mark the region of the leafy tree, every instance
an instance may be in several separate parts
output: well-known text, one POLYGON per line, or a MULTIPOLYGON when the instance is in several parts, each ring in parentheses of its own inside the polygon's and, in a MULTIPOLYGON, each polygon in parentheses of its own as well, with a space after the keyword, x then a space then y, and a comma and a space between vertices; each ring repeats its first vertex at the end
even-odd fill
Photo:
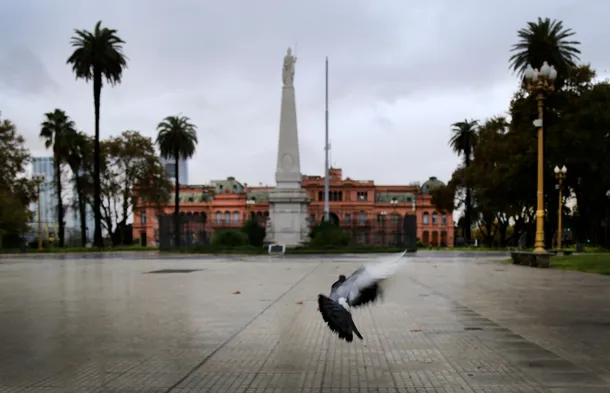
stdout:
POLYGON ((243 232, 238 230, 232 229, 224 229, 215 231, 211 242, 213 246, 230 247, 230 248, 244 246, 248 244, 248 236, 243 232))
MULTIPOLYGON (((452 132, 453 134, 449 142, 450 145, 455 152, 463 157, 463 163, 465 168, 469 168, 472 158, 472 154, 478 143, 478 121, 474 120, 463 120, 465 121, 454 123, 452 126, 452 132)), ((471 187, 468 183, 464 184, 466 192, 465 201, 465 220, 464 235, 468 243, 471 239, 471 222, 473 213, 472 192, 471 187)))
MULTIPOLYGON (((151 138, 143 136, 138 131, 125 131, 118 136, 103 140, 101 144, 102 172, 102 221, 107 232, 115 245, 123 242, 125 238, 122 234, 127 228, 127 219, 142 206, 154 206, 159 207, 167 203, 171 189, 171 182, 166 177, 161 163, 155 152, 153 143, 151 138)), ((87 163, 86 169, 89 174, 92 170, 92 163, 87 163)))
POLYGON ((74 50, 66 62, 71 65, 77 79, 83 79, 88 82, 93 80, 93 91, 95 119, 94 155, 93 159, 94 169, 93 173, 94 187, 93 197, 94 201, 93 207, 95 218, 94 243, 97 247, 103 247, 101 220, 101 184, 100 171, 101 159, 99 122, 100 118, 100 102, 103 80, 113 86, 121 82, 123 72, 127 65, 127 59, 123 52, 124 41, 117 35, 117 29, 101 28, 101 21, 98 21, 92 32, 76 29, 70 42, 74 50))
POLYGON ((331 221, 323 221, 313 229, 310 235, 311 239, 309 246, 315 248, 338 247, 343 247, 349 245, 351 239, 349 234, 344 232, 337 224, 331 221))
POLYGON ((455 197, 456 191, 454 187, 450 184, 437 187, 431 190, 432 203, 439 211, 443 213, 448 212, 450 213, 454 211, 455 205, 455 197))
POLYGON ((248 244, 252 246, 258 247, 262 247, 263 245, 266 234, 266 228, 260 225, 259 220, 254 217, 247 220, 242 227, 242 231, 247 235, 248 239, 248 244))
POLYGON ((564 28, 562 21, 552 20, 548 18, 543 19, 539 17, 537 22, 528 22, 527 27, 519 30, 517 34, 519 38, 518 42, 512 46, 511 52, 514 52, 509 61, 511 69, 522 76, 528 65, 540 69, 544 61, 555 67, 558 73, 558 82, 559 86, 563 85, 562 80, 567 74, 569 69, 575 66, 575 62, 579 59, 580 50, 577 48, 581 43, 570 38, 576 34, 573 30, 568 28, 564 28))
POLYGON ((175 227, 175 245, 179 247, 180 241, 179 197, 179 158, 186 159, 190 158, 194 155, 196 146, 198 142, 195 125, 191 123, 189 117, 181 116, 167 116, 157 127, 158 135, 156 141, 161 153, 161 156, 167 159, 172 158, 175 160, 175 199, 174 203, 175 227))
MULTIPOLYGON (((546 244, 550 244, 557 227, 558 194, 552 167, 566 165, 569 169, 564 195, 574 195, 580 208, 573 212, 564 208, 564 214, 577 214, 572 218, 568 217, 564 222, 572 222, 579 237, 598 241, 603 237, 604 212, 609 208, 604 194, 610 187, 610 170, 603 163, 610 151, 610 109, 610 85, 605 82, 592 82, 594 73, 587 65, 571 68, 565 79, 565 88, 549 97, 551 112, 554 122, 545 132, 545 222, 546 244)), ((515 94, 509 108, 510 120, 499 117, 489 119, 480 128, 472 162, 467 169, 462 166, 455 171, 448 186, 455 187, 457 204, 461 203, 459 193, 466 183, 472 184, 474 207, 479 228, 477 232, 480 239, 489 244, 514 242, 525 233, 531 241, 535 232, 535 219, 537 184, 537 136, 531 120, 537 116, 535 99, 519 89, 515 94), (510 227, 509 222, 514 223, 514 235, 510 227)))
POLYGON ((86 168, 87 163, 92 161, 93 141, 84 132, 76 132, 73 136, 68 146, 67 161, 73 175, 73 179, 76 193, 75 197, 76 207, 80 219, 81 235, 81 246, 86 246, 87 241, 86 210, 88 190, 90 187, 91 179, 87 177, 86 168))
POLYGON ((0 120, 0 167, 4 170, 0 171, 0 246, 5 235, 18 234, 26 230, 32 215, 28 206, 36 197, 35 185, 32 181, 24 177, 26 166, 30 161, 30 153, 25 147, 25 140, 17 131, 16 127, 9 119, 0 120))
POLYGON ((45 140, 45 146, 47 149, 52 148, 53 152, 54 164, 56 194, 58 203, 57 210, 59 247, 64 247, 65 237, 65 214, 62 190, 62 165, 67 162, 71 143, 76 134, 75 125, 73 121, 67 116, 65 112, 59 109, 56 109, 52 112, 45 113, 45 119, 41 125, 40 137, 45 140))

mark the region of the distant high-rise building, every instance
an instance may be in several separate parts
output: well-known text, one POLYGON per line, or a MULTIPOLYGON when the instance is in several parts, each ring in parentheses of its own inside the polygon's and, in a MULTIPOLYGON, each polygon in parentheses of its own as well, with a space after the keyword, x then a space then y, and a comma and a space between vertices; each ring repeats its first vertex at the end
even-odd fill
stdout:
MULTIPOLYGON (((185 185, 189 184, 188 177, 188 169, 187 160, 183 159, 178 160, 179 166, 179 184, 185 185)), ((175 159, 166 159, 162 157, 160 159, 165 169, 165 173, 171 180, 175 182, 175 159)))
MULTIPOLYGON (((46 231, 53 233, 58 222, 57 217, 57 211, 58 201, 54 184, 54 170, 53 157, 34 157, 32 161, 32 175, 44 176, 44 181, 40 186, 40 202, 41 218, 42 224, 46 231)), ((30 208, 34 213, 33 222, 38 223, 38 212, 37 201, 31 204, 30 208)))

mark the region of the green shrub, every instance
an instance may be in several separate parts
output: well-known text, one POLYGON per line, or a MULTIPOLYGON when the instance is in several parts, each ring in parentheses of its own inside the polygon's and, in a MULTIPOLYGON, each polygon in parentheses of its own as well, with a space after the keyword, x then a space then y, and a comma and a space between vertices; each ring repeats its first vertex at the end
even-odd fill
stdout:
POLYGON ((217 230, 214 234, 212 240, 212 246, 236 247, 244 246, 248 244, 248 236, 241 231, 232 229, 226 229, 224 230, 217 230))
POLYGON ((242 228, 242 232, 246 234, 247 238, 247 243, 251 246, 258 247, 262 247, 266 234, 266 229, 260 225, 256 218, 252 218, 244 223, 242 228))
POLYGON ((311 240, 308 246, 312 248, 343 247, 349 245, 352 237, 348 234, 343 232, 339 226, 330 222, 322 222, 319 226, 314 227, 310 235, 311 236, 311 240))

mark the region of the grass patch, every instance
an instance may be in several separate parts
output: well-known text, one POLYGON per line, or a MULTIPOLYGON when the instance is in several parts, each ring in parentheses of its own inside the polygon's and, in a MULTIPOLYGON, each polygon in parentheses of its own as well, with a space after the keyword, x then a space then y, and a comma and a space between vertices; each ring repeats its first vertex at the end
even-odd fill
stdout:
POLYGON ((447 251, 478 251, 482 252, 484 251, 505 252, 509 249, 506 247, 501 247, 503 248, 497 247, 455 247, 451 248, 445 247, 426 247, 424 246, 419 248, 422 250, 447 251))
MULTIPOLYGON (((330 247, 320 248, 308 247, 286 248, 286 255, 328 254, 355 254, 378 253, 398 253, 404 251, 404 248, 369 246, 349 246, 345 247, 330 247)), ((204 247, 200 246, 179 250, 169 250, 164 252, 177 253, 196 253, 222 255, 226 254, 243 255, 265 255, 269 252, 267 247, 257 247, 249 246, 231 247, 209 246, 204 247)), ((408 252, 415 252, 415 250, 411 250, 408 252)))
MULTIPOLYGON (((65 253, 77 253, 100 252, 136 251, 155 251, 159 248, 138 246, 134 245, 135 246, 119 246, 113 247, 111 246, 103 248, 89 247, 70 247, 60 248, 58 247, 46 248, 41 251, 36 248, 28 248, 26 252, 28 254, 42 254, 65 253)), ((1 249, 0 253, 5 254, 22 254, 21 249, 1 249)))
MULTIPOLYGON (((583 253, 610 253, 610 249, 594 246, 584 246, 582 250, 583 253)), ((567 250, 575 252, 576 251, 576 247, 574 244, 573 246, 567 247, 563 247, 563 250, 567 250)))
POLYGON ((582 272, 595 273, 605 275, 610 275, 610 254, 579 254, 581 255, 557 256, 551 257, 551 266, 556 269, 578 271, 582 272))

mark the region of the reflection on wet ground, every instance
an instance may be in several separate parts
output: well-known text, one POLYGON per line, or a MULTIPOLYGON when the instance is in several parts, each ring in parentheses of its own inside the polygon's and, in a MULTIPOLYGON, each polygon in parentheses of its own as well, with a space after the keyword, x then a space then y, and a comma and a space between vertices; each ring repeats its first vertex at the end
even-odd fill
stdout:
POLYGON ((391 281, 383 303, 353 313, 365 341, 346 344, 332 336, 317 313, 315 299, 341 273, 349 273, 372 256, 242 257, 165 256, 124 253, 100 258, 93 255, 39 258, 1 258, 0 268, 0 392, 338 392, 568 392, 593 393, 610 391, 610 299, 607 295, 610 277, 501 264, 506 253, 417 252, 403 273, 391 281))

